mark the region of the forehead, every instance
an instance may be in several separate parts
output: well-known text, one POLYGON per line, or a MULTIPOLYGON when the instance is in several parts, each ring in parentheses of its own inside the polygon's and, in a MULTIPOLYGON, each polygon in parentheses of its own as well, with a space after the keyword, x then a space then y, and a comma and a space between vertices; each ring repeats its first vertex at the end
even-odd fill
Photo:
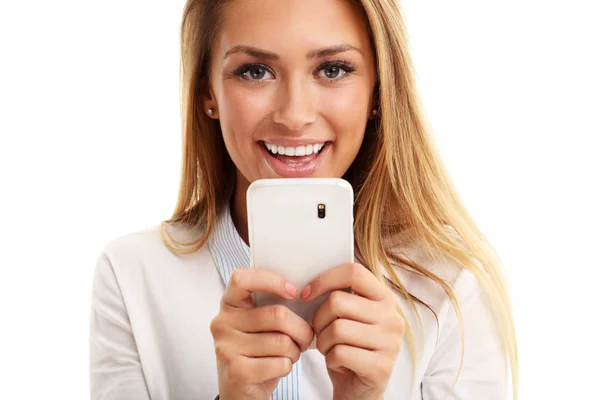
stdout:
POLYGON ((262 46, 269 50, 283 54, 297 50, 302 51, 339 44, 349 44, 366 50, 369 45, 368 26, 360 8, 350 0, 230 0, 225 8, 216 48, 226 51, 231 46, 240 44, 262 46))

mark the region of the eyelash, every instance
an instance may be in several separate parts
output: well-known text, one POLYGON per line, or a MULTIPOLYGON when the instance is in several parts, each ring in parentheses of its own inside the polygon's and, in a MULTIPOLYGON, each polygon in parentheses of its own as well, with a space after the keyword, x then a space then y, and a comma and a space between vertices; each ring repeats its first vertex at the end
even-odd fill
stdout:
MULTIPOLYGON (((321 64, 315 71, 320 71, 328 67, 336 67, 340 69, 346 73, 340 78, 323 78, 330 82, 338 82, 342 80, 350 74, 356 71, 355 65, 347 61, 341 60, 335 60, 333 61, 327 61, 321 64)), ((236 69, 233 73, 236 76, 247 81, 255 83, 259 83, 263 81, 262 79, 252 79, 245 76, 245 74, 254 68, 261 68, 266 70, 273 75, 275 75, 267 65, 260 63, 248 63, 250 64, 245 64, 236 69)))

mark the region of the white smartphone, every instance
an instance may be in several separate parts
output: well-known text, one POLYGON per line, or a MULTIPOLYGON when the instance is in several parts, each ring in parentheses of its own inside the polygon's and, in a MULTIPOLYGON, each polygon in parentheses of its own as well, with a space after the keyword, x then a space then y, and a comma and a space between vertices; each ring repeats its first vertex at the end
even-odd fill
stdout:
MULTIPOLYGON (((346 180, 334 178, 288 178, 259 180, 252 183, 247 192, 248 229, 251 254, 251 266, 276 272, 282 276, 300 290, 317 276, 340 265, 354 262, 353 204, 354 200, 353 188, 346 180)), ((317 309, 327 298, 328 293, 308 303, 300 300, 299 295, 294 300, 286 300, 270 294, 262 293, 254 293, 254 301, 256 306, 283 304, 310 323, 317 309)))

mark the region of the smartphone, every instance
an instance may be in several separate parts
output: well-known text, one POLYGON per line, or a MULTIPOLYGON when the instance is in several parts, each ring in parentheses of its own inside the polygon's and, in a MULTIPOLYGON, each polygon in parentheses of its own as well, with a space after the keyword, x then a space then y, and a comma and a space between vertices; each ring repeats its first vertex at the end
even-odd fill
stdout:
MULTIPOLYGON (((260 180, 253 182, 247 192, 248 228, 252 267, 273 271, 279 274, 295 286, 299 291, 319 275, 343 264, 354 262, 353 208, 354 202, 353 188, 346 180, 334 178, 286 178, 260 180)), ((266 293, 253 293, 255 306, 282 304, 303 318, 310 324, 316 311, 325 300, 328 293, 308 303, 301 300, 298 295, 296 299, 288 300, 266 293)))

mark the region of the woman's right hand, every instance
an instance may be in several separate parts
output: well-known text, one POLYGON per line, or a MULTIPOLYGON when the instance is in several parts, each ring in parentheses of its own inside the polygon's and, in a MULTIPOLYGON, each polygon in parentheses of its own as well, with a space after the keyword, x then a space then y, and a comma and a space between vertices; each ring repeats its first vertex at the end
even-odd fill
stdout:
POLYGON ((281 304, 255 308, 252 299, 252 292, 261 292, 270 293, 285 299, 292 299, 297 295, 297 289, 276 273, 253 268, 241 268, 234 271, 221 302, 220 312, 211 323, 211 331, 214 341, 217 361, 220 397, 223 400, 240 399, 265 400, 269 399, 280 379, 290 373, 294 363, 298 361, 300 355, 312 342, 314 334, 312 327, 303 319, 281 304))

